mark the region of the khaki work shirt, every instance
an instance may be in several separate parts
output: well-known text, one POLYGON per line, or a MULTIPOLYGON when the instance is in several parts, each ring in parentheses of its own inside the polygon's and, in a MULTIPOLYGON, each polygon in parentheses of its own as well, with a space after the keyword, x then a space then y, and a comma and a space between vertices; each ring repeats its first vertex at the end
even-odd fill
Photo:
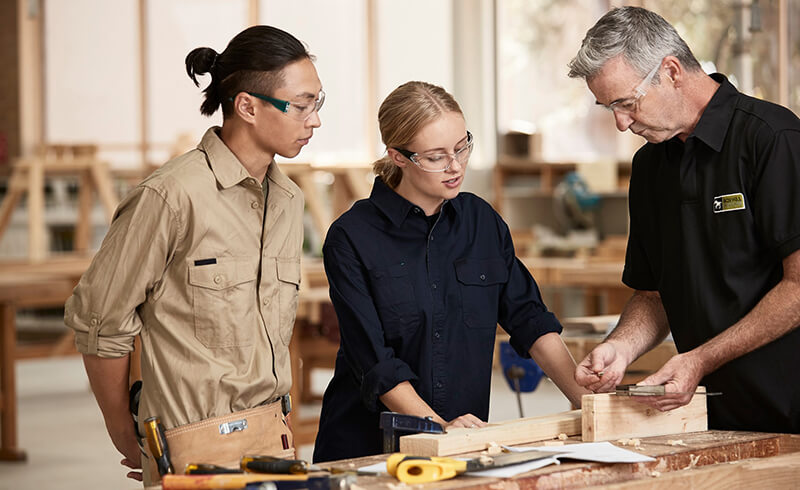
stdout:
POLYGON ((267 174, 269 190, 265 215, 265 192, 217 135, 218 128, 209 129, 196 149, 172 160, 143 181, 121 203, 100 249, 65 306, 65 323, 75 331, 78 351, 107 358, 122 357, 133 350, 134 336, 141 334, 143 345, 141 361, 143 384, 138 420, 158 415, 167 429, 271 402, 291 389, 291 372, 288 346, 292 334, 300 280, 300 257, 303 237, 302 218, 304 203, 302 191, 271 162, 267 174))

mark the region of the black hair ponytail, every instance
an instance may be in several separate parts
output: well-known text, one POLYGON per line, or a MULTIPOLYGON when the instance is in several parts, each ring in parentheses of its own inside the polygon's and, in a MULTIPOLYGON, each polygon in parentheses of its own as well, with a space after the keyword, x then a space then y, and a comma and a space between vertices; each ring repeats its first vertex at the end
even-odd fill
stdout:
POLYGON ((200 109, 202 114, 210 116, 222 105, 225 118, 232 112, 232 106, 228 99, 243 91, 254 91, 268 95, 282 83, 281 70, 289 64, 302 59, 314 60, 303 44, 291 34, 270 26, 253 26, 243 31, 233 38, 221 54, 208 47, 196 48, 188 54, 185 61, 187 74, 198 87, 197 75, 211 74, 211 81, 204 91, 205 97, 200 109))

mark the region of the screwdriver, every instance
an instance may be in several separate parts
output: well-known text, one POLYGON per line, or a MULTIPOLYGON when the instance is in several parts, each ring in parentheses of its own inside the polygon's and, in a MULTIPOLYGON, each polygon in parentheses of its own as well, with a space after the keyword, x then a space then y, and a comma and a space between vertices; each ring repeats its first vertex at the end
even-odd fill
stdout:
POLYGON ((158 417, 151 417, 145 420, 145 434, 151 454, 157 465, 158 471, 161 476, 168 474, 174 474, 174 470, 170 460, 169 451, 163 427, 158 417))
POLYGON ((225 474, 240 474, 243 472, 238 469, 232 469, 212 464, 194 463, 188 463, 185 467, 184 474, 189 475, 202 475, 225 474))
POLYGON ((240 465, 242 470, 247 472, 280 474, 306 474, 310 471, 314 471, 319 468, 309 465, 305 460, 293 460, 285 459, 269 456, 243 456, 240 465))

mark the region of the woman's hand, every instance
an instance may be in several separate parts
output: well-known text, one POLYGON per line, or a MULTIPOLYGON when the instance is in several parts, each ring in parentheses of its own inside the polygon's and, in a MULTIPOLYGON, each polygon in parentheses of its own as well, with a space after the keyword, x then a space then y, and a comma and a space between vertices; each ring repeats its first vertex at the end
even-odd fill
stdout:
POLYGON ((450 421, 445 424, 444 429, 447 430, 451 428, 477 428, 484 427, 488 424, 477 417, 473 415, 468 413, 460 416, 450 421))

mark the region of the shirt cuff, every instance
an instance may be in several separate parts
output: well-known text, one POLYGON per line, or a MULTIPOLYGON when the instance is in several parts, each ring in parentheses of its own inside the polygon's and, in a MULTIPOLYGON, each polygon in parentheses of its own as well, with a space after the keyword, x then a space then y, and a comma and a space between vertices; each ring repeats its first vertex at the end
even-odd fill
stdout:
POLYGON ((548 333, 554 332, 560 334, 562 331, 562 326, 554 314, 548 311, 545 311, 530 319, 526 325, 522 325, 514 329, 510 336, 510 344, 521 357, 526 358, 530 358, 530 349, 538 338, 548 333))
POLYGON ((417 381, 417 377, 406 363, 396 358, 392 358, 378 363, 368 372, 362 377, 361 392, 362 400, 368 409, 373 412, 378 412, 378 397, 389 391, 403 381, 417 381))

